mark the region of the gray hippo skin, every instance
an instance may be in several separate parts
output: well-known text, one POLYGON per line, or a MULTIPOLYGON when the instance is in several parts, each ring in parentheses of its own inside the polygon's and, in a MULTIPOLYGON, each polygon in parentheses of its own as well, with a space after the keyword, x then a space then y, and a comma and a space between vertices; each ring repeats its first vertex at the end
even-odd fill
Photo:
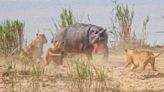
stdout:
POLYGON ((72 53, 70 52, 77 53, 84 53, 88 56, 87 57, 89 60, 92 59, 92 53, 94 49, 94 45, 98 43, 102 45, 103 45, 104 53, 104 57, 108 58, 108 49, 107 44, 108 36, 106 32, 106 29, 103 29, 102 27, 90 24, 77 23, 75 24, 74 24, 70 26, 65 28, 58 31, 58 33, 54 36, 53 41, 60 40, 64 41, 64 49, 65 53, 72 53))

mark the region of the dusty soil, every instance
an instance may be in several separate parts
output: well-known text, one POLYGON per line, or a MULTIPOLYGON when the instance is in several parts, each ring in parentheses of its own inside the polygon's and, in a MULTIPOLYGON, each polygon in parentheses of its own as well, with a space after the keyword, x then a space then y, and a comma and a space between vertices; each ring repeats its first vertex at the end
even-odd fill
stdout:
MULTIPOLYGON (((37 74, 32 72, 36 72, 32 66, 33 66, 33 64, 25 66, 23 62, 16 59, 10 58, 1 58, 0 65, 0 92, 9 92, 13 91, 18 92, 71 92, 70 88, 68 88, 69 86, 69 82, 68 84, 66 80, 65 82, 65 77, 67 73, 67 62, 71 62, 70 58, 65 58, 64 64, 60 66, 57 66, 52 63, 50 65, 46 66, 46 70, 45 70, 43 75, 40 68, 40 76, 39 73, 37 78, 37 74)), ((156 59, 156 66, 158 71, 152 71, 150 67, 150 65, 148 65, 145 71, 141 71, 138 69, 132 71, 130 68, 124 68, 125 62, 124 54, 110 54, 109 57, 108 61, 104 61, 101 57, 102 56, 94 55, 94 59, 90 62, 93 62, 98 63, 101 67, 101 65, 107 67, 106 69, 110 70, 108 75, 112 78, 112 80, 117 82, 118 84, 119 82, 119 92, 164 92, 164 55, 162 55, 156 59)), ((78 57, 85 58, 85 56, 75 56, 78 57)), ((41 65, 43 64, 42 62, 41 65)))
POLYGON ((138 69, 132 71, 132 70, 129 69, 131 68, 126 69, 125 70, 124 65, 121 57, 124 57, 122 56, 117 56, 113 55, 115 56, 110 56, 111 60, 112 60, 111 64, 112 64, 114 68, 113 71, 113 77, 120 82, 121 86, 121 88, 123 91, 138 92, 163 92, 164 90, 164 65, 163 60, 164 62, 164 56, 161 56, 156 59, 156 66, 158 71, 151 71, 151 69, 150 65, 148 65, 145 71, 141 71, 138 69))

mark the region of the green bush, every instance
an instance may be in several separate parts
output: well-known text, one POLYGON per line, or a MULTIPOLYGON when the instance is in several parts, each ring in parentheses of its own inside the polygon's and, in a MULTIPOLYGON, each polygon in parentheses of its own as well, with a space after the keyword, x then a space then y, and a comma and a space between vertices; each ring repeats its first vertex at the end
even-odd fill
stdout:
POLYGON ((24 25, 23 23, 18 21, 19 20, 13 21, 6 20, 6 21, 0 24, 0 53, 6 56, 7 54, 8 56, 10 52, 11 53, 16 47, 17 49, 19 45, 21 48, 23 36, 22 34, 24 26, 24 25))
POLYGON ((56 30, 57 31, 62 28, 69 26, 75 23, 75 21, 72 10, 70 9, 65 9, 65 7, 61 13, 60 13, 59 17, 59 21, 57 21, 57 22, 52 19, 53 20, 54 26, 56 30))
POLYGON ((128 8, 130 7, 126 4, 121 4, 116 1, 118 0, 114 0, 113 2, 114 6, 112 10, 113 15, 111 19, 111 26, 108 28, 110 28, 110 32, 112 36, 114 41, 113 42, 113 47, 120 48, 118 49, 131 48, 136 48, 134 47, 141 48, 148 47, 147 43, 146 45, 147 31, 147 25, 149 21, 149 16, 146 17, 143 22, 143 26, 141 32, 140 32, 137 30, 133 30, 133 26, 134 12, 136 12, 132 9, 134 8, 128 8), (137 36, 138 32, 141 35, 137 36))

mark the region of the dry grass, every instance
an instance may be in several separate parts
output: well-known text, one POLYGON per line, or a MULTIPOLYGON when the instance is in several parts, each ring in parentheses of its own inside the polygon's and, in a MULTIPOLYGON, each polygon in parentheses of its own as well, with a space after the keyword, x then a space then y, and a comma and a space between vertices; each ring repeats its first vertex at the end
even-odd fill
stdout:
POLYGON ((90 61, 87 61, 85 56, 81 55, 80 54, 81 58, 76 58, 77 56, 70 58, 65 58, 64 60, 64 64, 59 66, 56 65, 52 63, 45 67, 43 67, 43 62, 39 64, 32 62, 33 61, 20 60, 14 57, 12 58, 1 58, 0 65, 0 91, 3 92, 139 92, 154 92, 164 90, 164 70, 162 66, 164 66, 162 62, 164 60, 163 55, 158 58, 157 58, 156 62, 157 70, 159 70, 155 72, 151 70, 149 65, 146 70, 142 72, 138 70, 132 71, 129 68, 125 69, 124 66, 124 57, 123 53, 121 54, 110 54, 109 57, 109 62, 104 62, 101 58, 101 56, 95 55, 94 56, 94 60, 90 61))
POLYGON ((110 71, 104 67, 99 65, 94 64, 93 62, 81 60, 77 60, 75 61, 71 61, 68 66, 69 66, 68 71, 67 69, 67 74, 66 79, 70 84, 69 83, 69 88, 71 92, 104 92, 115 91, 119 91, 119 86, 115 87, 117 86, 111 84, 112 82, 112 77, 111 77, 108 75, 110 71))

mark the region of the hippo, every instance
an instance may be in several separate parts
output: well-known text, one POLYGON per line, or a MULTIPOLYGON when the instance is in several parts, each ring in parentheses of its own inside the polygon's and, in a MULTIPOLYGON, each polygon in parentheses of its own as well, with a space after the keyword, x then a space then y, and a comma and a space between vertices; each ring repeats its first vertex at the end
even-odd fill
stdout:
POLYGON ((107 47, 108 36, 106 31, 107 30, 99 26, 91 24, 77 23, 76 23, 72 25, 59 30, 58 31, 55 35, 53 39, 53 42, 57 41, 55 40, 60 40, 64 41, 65 45, 64 43, 64 49, 65 53, 85 53, 88 59, 91 60, 93 58, 92 55, 93 52, 96 51, 97 46, 101 46, 103 49, 104 57, 107 58, 108 56, 108 45, 107 47))

